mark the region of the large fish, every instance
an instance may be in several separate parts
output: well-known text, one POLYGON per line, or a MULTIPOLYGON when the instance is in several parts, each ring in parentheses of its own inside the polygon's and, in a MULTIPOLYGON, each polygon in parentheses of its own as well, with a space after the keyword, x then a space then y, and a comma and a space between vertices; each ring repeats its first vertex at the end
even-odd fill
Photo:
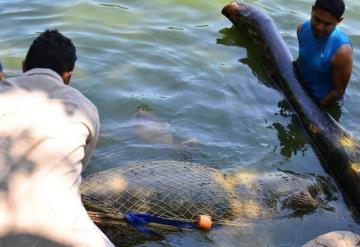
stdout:
POLYGON ((251 6, 241 3, 233 2, 223 8, 222 13, 232 21, 239 31, 251 39, 256 47, 263 62, 266 71, 280 90, 281 90, 296 113, 302 124, 311 138, 312 144, 318 155, 326 171, 334 177, 340 188, 358 212, 360 209, 360 146, 357 141, 324 110, 319 107, 309 95, 301 82, 297 76, 297 71, 293 64, 293 59, 289 50, 279 33, 272 19, 261 11, 251 6))
POLYGON ((136 113, 134 118, 132 121, 132 125, 134 128, 134 133, 137 139, 141 140, 146 143, 153 144, 178 145, 176 146, 189 149, 194 148, 198 148, 198 143, 196 138, 194 137, 190 139, 184 140, 176 136, 172 133, 170 124, 159 119, 154 115, 148 111, 140 109, 136 113))
MULTIPOLYGON (((246 224, 254 221, 307 214, 319 208, 328 208, 328 202, 334 198, 331 184, 324 180, 313 176, 280 171, 268 173, 258 174, 241 171, 229 174, 198 164, 175 161, 152 161, 126 165, 91 175, 83 180, 81 187, 82 200, 91 217, 107 234, 114 241, 128 241, 132 236, 134 240, 145 238, 133 230, 124 220, 124 214, 130 212, 139 212, 192 223, 200 215, 207 215, 211 217, 214 223, 220 225, 235 224, 246 224)), ((158 224, 155 228, 160 232, 166 232, 172 229, 158 224)))

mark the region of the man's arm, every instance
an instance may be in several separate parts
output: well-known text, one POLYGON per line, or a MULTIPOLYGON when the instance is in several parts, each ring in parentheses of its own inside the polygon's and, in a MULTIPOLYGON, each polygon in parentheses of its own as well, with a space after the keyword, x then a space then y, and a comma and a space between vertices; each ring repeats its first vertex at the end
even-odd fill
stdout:
POLYGON ((333 90, 320 101, 320 105, 324 107, 328 106, 334 103, 341 98, 344 94, 350 78, 352 70, 353 62, 353 54, 352 56, 353 51, 351 45, 342 45, 336 52, 332 59, 331 76, 332 76, 333 90))
POLYGON ((98 111, 95 105, 93 105, 90 101, 85 98, 83 102, 83 109, 86 109, 86 119, 83 120, 83 122, 89 131, 89 135, 87 137, 85 149, 85 155, 82 161, 82 171, 84 171, 88 165, 90 161, 92 154, 96 147, 99 136, 100 124, 98 111))

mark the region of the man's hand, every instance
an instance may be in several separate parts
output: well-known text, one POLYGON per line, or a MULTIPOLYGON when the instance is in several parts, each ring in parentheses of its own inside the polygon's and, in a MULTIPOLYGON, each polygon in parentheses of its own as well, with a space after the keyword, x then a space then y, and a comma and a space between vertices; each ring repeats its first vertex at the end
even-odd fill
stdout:
POLYGON ((331 90, 333 91, 329 91, 331 92, 323 98, 322 98, 320 102, 319 101, 320 106, 325 107, 325 108, 333 104, 340 99, 342 95, 340 97, 339 94, 336 90, 331 90))

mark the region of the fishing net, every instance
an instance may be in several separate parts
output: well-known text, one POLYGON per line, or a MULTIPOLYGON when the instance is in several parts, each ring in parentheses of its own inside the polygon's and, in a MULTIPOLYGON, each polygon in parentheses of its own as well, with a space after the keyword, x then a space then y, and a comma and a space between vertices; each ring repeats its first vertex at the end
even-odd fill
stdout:
POLYGON ((81 191, 83 203, 89 210, 117 214, 120 218, 125 213, 130 211, 143 212, 172 219, 191 221, 195 220, 199 215, 210 215, 214 221, 221 222, 230 222, 241 216, 251 217, 252 216, 257 216, 261 213, 259 208, 253 200, 246 200, 247 195, 241 196, 236 189, 236 184, 234 180, 220 171, 206 167, 189 163, 176 161, 155 161, 129 165, 109 170, 92 175, 83 180, 81 187, 81 191))
MULTIPOLYGON (((91 175, 83 180, 80 189, 83 203, 87 210, 90 217, 108 236, 116 244, 120 246, 131 246, 141 240, 154 239, 147 235, 137 231, 124 221, 124 215, 129 212, 139 212, 168 219, 178 220, 185 222, 192 222, 200 215, 210 215, 215 224, 220 225, 245 226, 258 220, 269 219, 276 215, 291 213, 299 211, 303 214, 311 212, 319 207, 321 201, 328 200, 330 191, 324 190, 330 185, 312 176, 283 172, 276 172, 260 174, 242 172, 227 174, 221 171, 197 164, 177 161, 153 161, 126 165, 91 175)), ((152 228, 161 233, 173 232, 177 229, 163 225, 151 225, 152 228)))

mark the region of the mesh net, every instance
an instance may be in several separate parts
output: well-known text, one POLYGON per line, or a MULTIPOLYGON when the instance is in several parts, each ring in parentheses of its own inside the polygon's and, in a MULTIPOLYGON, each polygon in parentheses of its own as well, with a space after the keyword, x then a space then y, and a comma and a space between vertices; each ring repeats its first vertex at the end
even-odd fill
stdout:
POLYGON ((234 180, 220 171, 211 168, 184 162, 174 161, 156 161, 129 165, 109 170, 92 175, 83 180, 81 187, 82 200, 85 206, 89 209, 102 212, 114 213, 121 217, 125 213, 129 211, 144 212, 163 217, 189 221, 195 220, 197 216, 205 214, 211 216, 214 221, 221 222, 229 222, 240 216, 249 217, 255 217, 263 213, 253 198, 248 198, 250 194, 242 195, 236 189, 236 184, 234 180))
MULTIPOLYGON (((130 246, 142 240, 152 238, 139 232, 128 226, 124 220, 124 214, 130 211, 143 212, 166 218, 192 222, 200 215, 210 215, 216 224, 220 224, 245 227, 260 219, 267 219, 289 213, 300 212, 300 215, 311 212, 333 198, 330 182, 308 175, 303 175, 287 172, 278 172, 258 174, 254 173, 239 172, 228 175, 218 170, 196 164, 176 161, 153 161, 148 162, 126 165, 117 168, 94 174, 84 179, 80 187, 83 203, 93 221, 98 224, 113 242, 121 246, 130 246)), ((156 225, 151 227, 164 233, 174 231, 174 229, 161 225, 156 225)))
POLYGON ((231 224, 235 222, 243 222, 249 219, 262 219, 290 212, 309 213, 333 198, 333 186, 329 182, 314 176, 297 174, 292 172, 278 172, 259 174, 251 174, 243 172, 228 175, 218 170, 192 163, 175 161, 154 161, 127 165, 112 169, 89 176, 83 180, 80 190, 85 207, 90 211, 116 216, 115 220, 122 219, 123 215, 129 211, 138 212, 143 212, 166 218, 187 221, 193 221, 200 215, 208 215, 212 217, 213 221, 219 224, 231 224))

